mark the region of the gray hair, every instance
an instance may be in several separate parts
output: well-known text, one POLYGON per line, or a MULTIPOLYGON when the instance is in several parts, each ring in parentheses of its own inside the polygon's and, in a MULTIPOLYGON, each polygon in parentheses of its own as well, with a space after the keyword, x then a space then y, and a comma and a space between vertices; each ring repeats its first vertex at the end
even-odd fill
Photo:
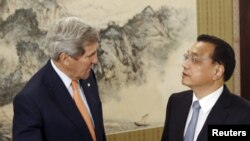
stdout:
POLYGON ((54 26, 51 27, 47 34, 47 40, 45 47, 48 49, 50 57, 54 60, 58 60, 59 58, 60 53, 65 53, 72 57, 76 58, 77 57, 83 54, 84 54, 84 46, 89 43, 99 42, 99 34, 97 30, 90 26, 86 24, 80 19, 76 17, 65 17, 56 22, 54 26))

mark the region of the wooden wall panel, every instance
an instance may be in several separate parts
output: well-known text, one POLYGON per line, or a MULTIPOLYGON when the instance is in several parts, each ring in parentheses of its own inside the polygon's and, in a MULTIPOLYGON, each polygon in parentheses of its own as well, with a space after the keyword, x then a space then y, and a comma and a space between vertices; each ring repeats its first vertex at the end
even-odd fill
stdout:
POLYGON ((155 128, 150 128, 141 130, 137 130, 125 132, 118 133, 112 134, 107 135, 107 140, 110 141, 160 141, 161 139, 162 132, 163 128, 161 127, 157 127, 155 128))
POLYGON ((250 91, 249 87, 250 73, 250 66, 249 62, 250 58, 249 52, 250 53, 250 13, 250 1, 248 0, 240 0, 240 22, 240 42, 241 62, 241 90, 242 96, 249 100, 250 100, 250 91))
MULTIPOLYGON (((233 0, 197 0, 197 29, 198 35, 201 34, 208 34, 217 36, 223 39, 233 46, 233 38, 234 40, 233 33, 233 0)), ((227 86, 234 92, 234 79, 235 75, 227 82, 227 86)))

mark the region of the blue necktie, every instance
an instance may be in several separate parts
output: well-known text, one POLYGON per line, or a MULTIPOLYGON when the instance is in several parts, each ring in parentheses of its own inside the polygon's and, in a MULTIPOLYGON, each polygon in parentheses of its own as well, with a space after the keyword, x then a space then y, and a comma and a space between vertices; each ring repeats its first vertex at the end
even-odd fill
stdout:
POLYGON ((184 141, 193 141, 194 137, 195 130, 196 126, 199 113, 200 108, 201 108, 198 100, 196 101, 194 101, 193 104, 193 111, 192 116, 187 128, 186 133, 184 137, 184 141))

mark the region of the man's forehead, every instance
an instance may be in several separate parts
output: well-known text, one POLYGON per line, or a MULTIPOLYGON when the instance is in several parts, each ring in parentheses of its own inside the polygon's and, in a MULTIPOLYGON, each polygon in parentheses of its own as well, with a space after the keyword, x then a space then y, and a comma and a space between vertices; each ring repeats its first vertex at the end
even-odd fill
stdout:
POLYGON ((195 54, 199 55, 200 54, 212 54, 214 50, 215 46, 211 43, 205 42, 196 42, 188 51, 188 53, 191 53, 195 55, 195 54))

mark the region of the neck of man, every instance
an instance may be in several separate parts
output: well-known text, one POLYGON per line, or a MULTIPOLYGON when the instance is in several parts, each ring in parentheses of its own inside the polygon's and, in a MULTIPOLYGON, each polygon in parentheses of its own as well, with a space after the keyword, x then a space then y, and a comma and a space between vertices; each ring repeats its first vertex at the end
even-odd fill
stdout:
POLYGON ((67 68, 67 65, 64 65, 63 62, 59 61, 61 60, 58 61, 52 60, 54 64, 55 64, 57 68, 69 77, 69 78, 74 79, 70 74, 70 73, 67 68))
POLYGON ((202 98, 207 96, 217 90, 224 85, 224 81, 216 81, 216 82, 211 84, 198 86, 192 87, 191 88, 194 92, 196 96, 199 100, 202 99, 202 98))

